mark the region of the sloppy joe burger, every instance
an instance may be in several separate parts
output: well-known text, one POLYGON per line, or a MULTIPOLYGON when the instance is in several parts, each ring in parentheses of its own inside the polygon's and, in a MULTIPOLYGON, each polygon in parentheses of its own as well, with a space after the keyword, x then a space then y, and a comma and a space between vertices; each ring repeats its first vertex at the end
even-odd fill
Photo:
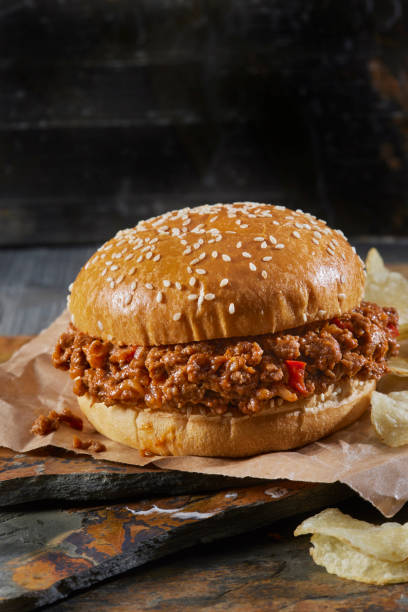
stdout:
POLYGON ((68 330, 60 337, 53 356, 55 366, 69 371, 81 409, 96 429, 109 438, 152 454, 238 457, 297 447, 322 437, 355 421, 369 405, 371 392, 387 368, 386 359, 398 352, 396 310, 361 301, 364 287, 364 266, 340 230, 333 230, 312 215, 280 206, 241 202, 176 210, 139 223, 136 227, 121 231, 92 256, 74 281, 68 305, 73 318, 68 330))

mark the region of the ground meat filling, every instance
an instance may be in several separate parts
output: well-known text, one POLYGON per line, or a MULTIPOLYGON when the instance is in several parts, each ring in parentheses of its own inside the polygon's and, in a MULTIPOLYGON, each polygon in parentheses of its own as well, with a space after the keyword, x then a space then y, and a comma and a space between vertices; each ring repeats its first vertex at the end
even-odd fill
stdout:
POLYGON ((87 335, 70 326, 69 331, 61 335, 53 355, 54 366, 69 371, 74 381, 74 392, 78 395, 88 394, 96 400, 107 404, 120 403, 127 406, 217 414, 232 413, 249 414, 256 413, 276 402, 293 401, 312 394, 325 392, 332 384, 350 377, 362 380, 379 379, 387 370, 386 359, 397 354, 398 317, 394 308, 383 308, 371 303, 363 302, 358 308, 340 317, 307 325, 293 330, 259 336, 153 347, 135 346, 118 346, 87 335))

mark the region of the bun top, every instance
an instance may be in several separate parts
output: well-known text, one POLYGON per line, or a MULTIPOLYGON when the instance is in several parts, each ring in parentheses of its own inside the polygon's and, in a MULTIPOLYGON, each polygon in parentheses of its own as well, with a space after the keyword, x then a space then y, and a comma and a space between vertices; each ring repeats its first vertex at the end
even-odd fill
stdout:
POLYGON ((119 231, 115 237, 100 247, 81 270, 73 285, 69 305, 75 326, 85 333, 118 343, 146 345, 171 344, 237 336, 258 335, 293 328, 315 320, 331 318, 352 309, 360 303, 364 286, 363 264, 340 230, 333 230, 312 215, 278 206, 245 202, 231 204, 215 204, 177 210, 140 222, 136 227, 119 231))

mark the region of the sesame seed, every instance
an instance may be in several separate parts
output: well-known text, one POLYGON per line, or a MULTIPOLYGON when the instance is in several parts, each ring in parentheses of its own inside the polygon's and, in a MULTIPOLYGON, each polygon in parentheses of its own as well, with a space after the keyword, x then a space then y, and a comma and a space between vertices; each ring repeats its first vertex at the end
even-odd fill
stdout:
POLYGON ((327 313, 327 311, 323 310, 319 310, 318 313, 319 316, 322 317, 326 317, 327 313))
POLYGON ((164 287, 170 287, 171 283, 169 280, 163 280, 163 283, 164 287))
POLYGON ((221 233, 220 235, 219 233, 217 236, 216 234, 215 241, 217 242, 221 241, 222 237, 221 233))
POLYGON ((129 271, 128 275, 129 273, 129 275, 133 275, 136 269, 136 267, 132 267, 129 271))
POLYGON ((182 313, 178 312, 173 315, 173 321, 179 321, 181 317, 181 314, 182 313))
POLYGON ((270 242, 274 245, 278 244, 277 243, 277 241, 275 237, 271 235, 269 237, 270 242))
POLYGON ((257 270, 255 269, 257 269, 255 264, 252 262, 250 262, 249 265, 250 270, 255 271, 257 270))
POLYGON ((319 245, 319 240, 315 239, 317 238, 312 238, 312 242, 317 245, 319 245))
POLYGON ((153 261, 156 262, 160 260, 161 256, 162 255, 158 254, 157 255, 153 257, 153 261))
POLYGON ((113 281, 110 282, 110 287, 113 289, 115 286, 115 282, 113 281))
POLYGON ((139 263, 143 260, 143 255, 141 255, 137 258, 136 262, 139 263))
POLYGON ((354 246, 352 246, 352 250, 355 254, 356 252, 356 250, 354 246))
POLYGON ((196 283, 196 278, 192 277, 189 280, 189 284, 190 286, 194 286, 196 283))
POLYGON ((341 275, 340 278, 340 282, 344 284, 346 281, 346 277, 343 275, 341 275))
POLYGON ((145 283, 145 287, 150 290, 153 289, 153 285, 150 283, 145 283))
POLYGON ((241 228, 243 229, 248 228, 248 225, 246 224, 241 224, 241 228))
POLYGON ((97 324, 99 329, 102 331, 103 330, 103 326, 102 322, 98 320, 97 324))
POLYGON ((259 242, 265 241, 264 240, 264 238, 262 237, 256 237, 255 236, 254 241, 259 242))
POLYGON ((200 260, 198 261, 202 261, 206 256, 206 253, 201 253, 198 258, 200 260))
POLYGON ((302 313, 302 317, 304 322, 308 321, 307 320, 307 315, 306 313, 302 313))
POLYGON ((295 227, 299 228, 297 229, 302 229, 303 227, 303 225, 301 223, 297 222, 295 223, 295 227))
POLYGON ((218 253, 215 249, 211 254, 211 255, 213 258, 217 258, 218 257, 218 253))
POLYGON ((230 314, 234 314, 235 312, 235 307, 234 303, 230 303, 229 306, 228 310, 230 314))
POLYGON ((189 266, 187 266, 187 271, 189 274, 193 274, 191 273, 193 272, 191 267, 189 266))
POLYGON ((292 235, 295 237, 299 239, 300 237, 300 233, 298 231, 294 231, 293 230, 292 235))
POLYGON ((121 274, 119 277, 117 277, 116 281, 119 285, 120 281, 121 283, 124 277, 124 274, 121 274))
POLYGON ((146 254, 146 259, 149 260, 152 258, 153 254, 151 251, 148 251, 146 254))
POLYGON ((278 210, 285 210, 285 207, 281 205, 275 205, 275 209, 278 210))
POLYGON ((222 254, 222 259, 226 262, 230 262, 231 260, 230 256, 226 254, 222 254))
POLYGON ((267 262, 272 260, 272 257, 270 256, 266 256, 262 258, 262 261, 267 262))
POLYGON ((71 283, 68 287, 68 291, 71 292, 73 287, 73 283, 71 283))
POLYGON ((131 295, 133 294, 128 294, 128 295, 125 300, 124 304, 127 305, 129 305, 131 301, 133 296, 131 295))
POLYGON ((327 252, 331 255, 335 255, 335 253, 333 249, 329 247, 327 247, 327 252))
POLYGON ((267 248, 267 242, 265 241, 261 243, 261 248, 263 249, 267 248))
POLYGON ((204 299, 208 301, 211 301, 215 299, 215 294, 211 293, 207 293, 206 295, 205 293, 204 299))
POLYGON ((339 293, 338 296, 339 299, 342 300, 346 298, 346 295, 343 293, 339 293))
POLYGON ((127 255, 124 259, 124 261, 129 261, 133 256, 133 254, 131 253, 127 255))
POLYGON ((276 244, 275 248, 278 249, 283 249, 285 245, 281 243, 277 243, 279 244, 276 244))
POLYGON ((246 258, 251 258, 251 254, 247 252, 242 252, 242 256, 246 258))
POLYGON ((187 299, 191 301, 196 300, 198 297, 198 295, 196 294, 189 294, 187 299))
POLYGON ((261 275, 265 280, 267 277, 268 276, 266 271, 264 270, 261 271, 261 275))
POLYGON ((115 271, 119 269, 119 266, 117 265, 112 265, 111 267, 111 271, 115 271))
POLYGON ((198 258, 194 258, 190 263, 190 265, 196 265, 199 261, 199 259, 198 258))
POLYGON ((219 285, 220 287, 224 287, 228 284, 229 280, 230 279, 225 278, 221 280, 219 285))
POLYGON ((181 283, 177 281, 176 283, 175 281, 175 285, 178 290, 181 290, 182 288, 182 287, 181 283))
POLYGON ((275 220, 272 222, 273 224, 278 226, 279 224, 279 222, 275 220))
POLYGON ((205 269, 197 268, 196 271, 197 274, 202 275, 204 275, 208 272, 205 269))
POLYGON ((190 246, 188 247, 184 250, 182 254, 185 255, 186 255, 190 254, 192 250, 190 246))
POLYGON ((159 303, 163 302, 162 301, 163 295, 162 291, 158 291, 157 295, 156 296, 156 301, 159 303))
POLYGON ((301 209, 296 209, 297 214, 298 213, 302 213, 303 215, 303 210, 301 209))
POLYGON ((136 288, 137 284, 137 282, 135 281, 133 281, 130 286, 131 293, 132 292, 134 292, 136 288))

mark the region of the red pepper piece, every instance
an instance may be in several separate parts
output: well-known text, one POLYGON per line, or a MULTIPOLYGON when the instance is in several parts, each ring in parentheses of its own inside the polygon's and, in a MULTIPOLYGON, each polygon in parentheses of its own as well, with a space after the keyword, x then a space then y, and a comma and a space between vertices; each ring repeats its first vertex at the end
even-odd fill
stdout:
POLYGON ((391 337, 398 337, 399 335, 399 331, 397 326, 390 322, 387 324, 387 328, 389 329, 391 337))
POLYGON ((289 376, 289 384, 294 390, 303 395, 307 394, 307 390, 304 381, 304 376, 305 372, 306 362, 291 360, 286 360, 285 363, 287 367, 289 376))
POLYGON ((333 323, 342 329, 347 329, 351 331, 353 331, 353 327, 350 321, 342 321, 336 317, 332 319, 332 323, 333 323))
POLYGON ((132 360, 135 354, 136 350, 136 348, 130 348, 128 354, 126 356, 125 360, 128 364, 132 360))

